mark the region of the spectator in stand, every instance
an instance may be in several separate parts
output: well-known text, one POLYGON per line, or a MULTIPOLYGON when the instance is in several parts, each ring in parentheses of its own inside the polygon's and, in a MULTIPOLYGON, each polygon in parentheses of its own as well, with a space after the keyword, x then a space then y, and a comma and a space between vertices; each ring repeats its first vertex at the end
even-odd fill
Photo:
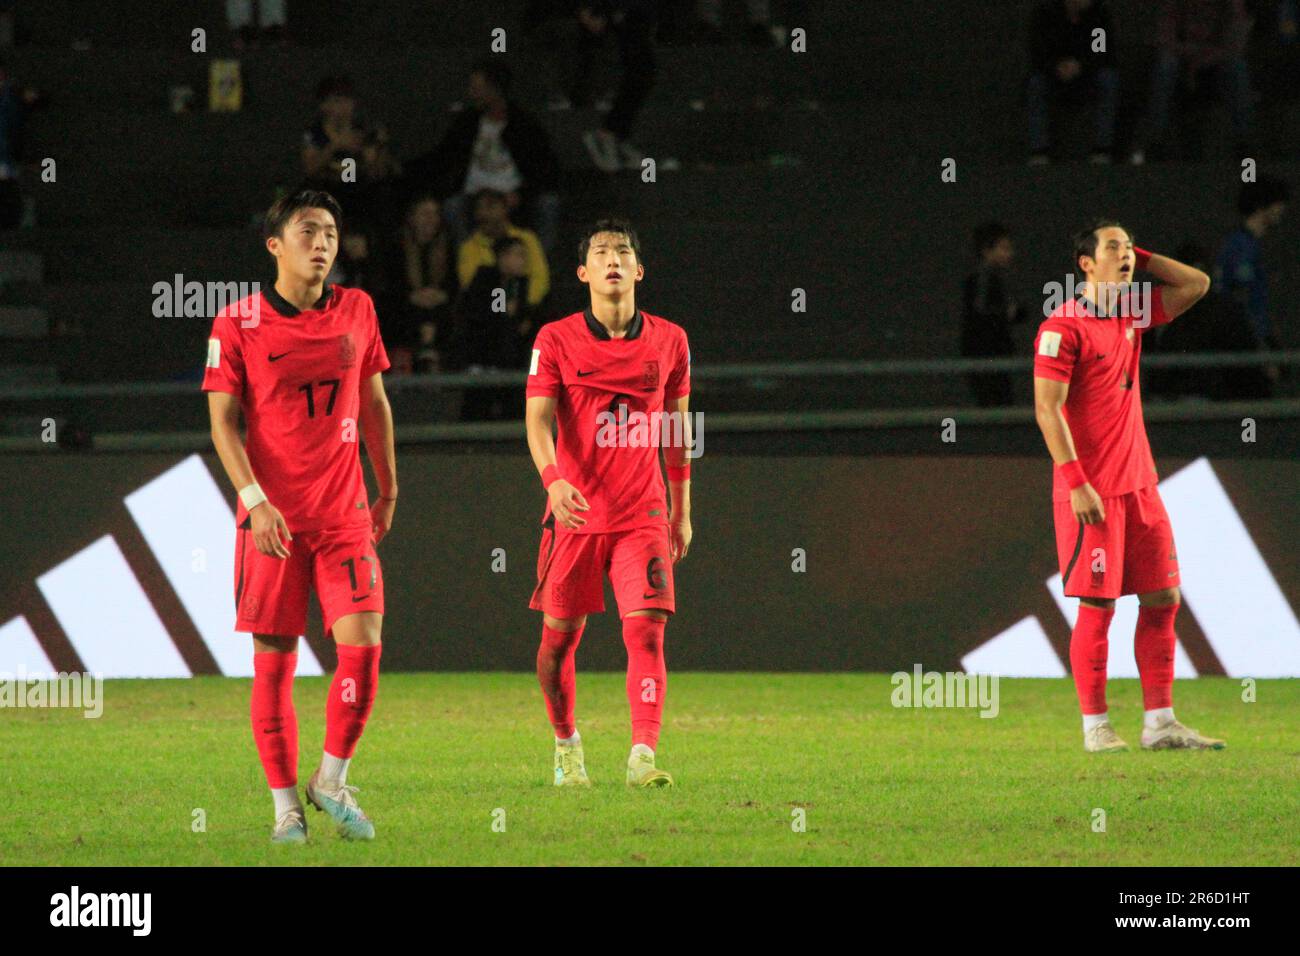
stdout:
POLYGON ((461 287, 468 287, 479 267, 495 265, 494 244, 501 237, 512 236, 519 239, 524 244, 528 278, 528 306, 537 306, 546 298, 550 289, 548 263, 537 236, 529 230, 517 227, 510 222, 506 198, 498 191, 487 189, 481 191, 474 199, 474 213, 478 228, 459 248, 457 270, 461 287))
POLYGON ((1172 101, 1180 83, 1194 96, 1204 96, 1205 71, 1213 67, 1229 111, 1235 139, 1234 150, 1237 155, 1248 155, 1251 120, 1251 83, 1246 57, 1246 48, 1253 20, 1244 0, 1161 0, 1156 31, 1156 55, 1146 119, 1138 128, 1130 161, 1137 166, 1145 162, 1147 151, 1162 140, 1168 123, 1172 101))
MULTIPOLYGON (((226 0, 226 13, 228 25, 234 36, 233 45, 236 50, 240 51, 255 44, 259 35, 253 24, 253 0, 226 0)), ((285 0, 257 0, 257 5, 262 35, 267 41, 278 44, 284 42, 286 18, 285 0)))
MULTIPOLYGON (((1009 270, 1014 260, 1015 250, 1010 231, 1000 222, 985 222, 974 230, 974 247, 978 262, 976 271, 965 278, 963 289, 963 315, 961 331, 961 353, 963 357, 1009 357, 1015 354, 1011 328, 1027 319, 1027 309, 1014 296, 1009 287, 1009 270)), ((969 373, 968 381, 979 407, 1009 406, 1014 403, 1013 381, 1009 372, 969 373)))
POLYGON ((379 244, 370 229, 366 226, 349 223, 349 227, 342 235, 339 250, 332 269, 325 281, 346 287, 362 289, 370 294, 375 303, 377 314, 382 317, 387 314, 391 305, 389 298, 389 281, 383 257, 375 252, 379 244))
POLYGON ((468 205, 472 196, 487 188, 505 195, 509 209, 532 224, 545 249, 554 248, 560 212, 559 166, 547 133, 525 109, 509 98, 511 75, 507 66, 494 58, 477 62, 469 74, 468 94, 472 107, 459 113, 434 150, 408 164, 408 181, 416 191, 432 191, 444 196, 442 215, 459 242, 469 233, 468 205))
POLYGON ((1048 164, 1051 160, 1051 114, 1054 101, 1065 97, 1077 101, 1090 96, 1094 110, 1092 162, 1107 163, 1111 161, 1119 90, 1119 76, 1114 53, 1115 36, 1110 13, 1104 0, 1040 0, 1032 15, 1029 32, 1030 75, 1027 84, 1028 115, 1031 165, 1048 164))
POLYGON ((389 347, 409 348, 415 352, 414 368, 418 372, 430 372, 456 366, 450 354, 457 336, 452 326, 452 307, 458 286, 454 261, 455 243, 442 217, 439 202, 430 195, 417 197, 409 206, 400 237, 403 294, 400 305, 394 307, 389 327, 383 327, 384 316, 381 312, 381 333, 389 347))
MULTIPOLYGON (((1253 341, 1257 349, 1278 349, 1280 345, 1271 321, 1268 297, 1268 281, 1264 266, 1260 239, 1281 221, 1289 200, 1289 189, 1285 182, 1265 175, 1255 182, 1243 183, 1239 191, 1238 210, 1241 216, 1241 225, 1227 239, 1216 260, 1213 275, 1213 285, 1220 294, 1235 301, 1245 312, 1253 341)), ((1277 366, 1267 366, 1265 371, 1271 381, 1276 381, 1281 375, 1277 366)))
POLYGON ((366 121, 358 115, 356 93, 352 81, 347 76, 327 76, 317 85, 318 118, 305 132, 301 153, 301 161, 306 187, 332 192, 353 222, 361 220, 374 225, 394 219, 393 200, 393 184, 399 168, 389 148, 387 132, 383 126, 366 121), (354 163, 355 179, 344 179, 345 161, 354 163))
MULTIPOLYGON (((519 238, 508 235, 494 240, 492 247, 495 264, 480 267, 457 301, 457 328, 463 336, 459 352, 465 365, 472 369, 515 370, 522 368, 543 314, 542 305, 531 305, 527 250, 519 238)), ((467 420, 512 418, 518 415, 518 390, 510 387, 481 387, 466 390, 461 416, 467 420)))
MULTIPOLYGON (((1194 308, 1174 322, 1163 326, 1144 336, 1143 349, 1151 354, 1190 354, 1209 352, 1254 351, 1257 345, 1243 307, 1212 283, 1210 290, 1194 308)), ((1224 400, 1267 398, 1271 393, 1271 384, 1262 368, 1257 365, 1219 368, 1171 368, 1151 367, 1148 381, 1152 393, 1176 398, 1185 396, 1224 400)), ((1204 249, 1189 241, 1178 248, 1173 257, 1208 274, 1211 267, 1204 249)))
POLYGON ((35 89, 22 87, 9 74, 6 64, 0 60, 0 229, 16 228, 23 223, 23 200, 20 185, 20 174, 23 157, 23 140, 24 124, 29 110, 39 103, 40 95, 35 89))
POLYGON ((656 0, 602 0, 578 3, 576 16, 581 29, 576 57, 577 68, 570 97, 576 107, 590 103, 596 56, 607 34, 612 34, 616 43, 622 72, 617 93, 600 129, 584 132, 583 140, 595 166, 606 173, 625 168, 638 169, 644 157, 641 151, 629 142, 629 136, 654 84, 657 71, 655 40, 657 25, 656 0))
POLYGON ((1277 39, 1279 43, 1290 44, 1295 42, 1300 31, 1300 4, 1295 0, 1279 0, 1277 14, 1277 39))

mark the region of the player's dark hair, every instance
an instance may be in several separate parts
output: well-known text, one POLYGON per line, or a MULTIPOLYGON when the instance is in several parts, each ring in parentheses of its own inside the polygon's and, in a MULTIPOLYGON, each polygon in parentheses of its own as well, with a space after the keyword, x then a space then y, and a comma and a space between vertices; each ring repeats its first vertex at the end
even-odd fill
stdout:
POLYGON ((1008 227, 1001 222, 993 221, 985 221, 976 226, 973 232, 973 240, 974 250, 977 256, 994 246, 1003 239, 1012 237, 1008 227))
POLYGON ((585 231, 578 247, 578 265, 585 265, 591 241, 594 236, 601 233, 614 233, 626 236, 634 252, 638 263, 643 263, 639 241, 636 233, 629 221, 618 218, 607 218, 596 221, 585 231))
POLYGON ((438 205, 440 212, 443 204, 434 192, 422 192, 416 193, 406 200, 405 205, 405 212, 408 217, 415 208, 427 202, 432 202, 438 205))
POLYGON ((1074 268, 1080 272, 1079 260, 1083 255, 1095 259, 1099 238, 1097 234, 1103 228, 1119 228, 1124 230, 1131 240, 1135 241, 1133 234, 1126 226, 1114 219, 1097 219, 1090 225, 1076 233, 1073 240, 1074 252, 1074 268))
POLYGON ((328 192, 311 189, 302 189, 285 195, 276 201, 267 212, 264 221, 264 237, 281 236, 284 227, 293 217, 297 211, 306 208, 320 208, 330 212, 334 219, 338 233, 342 235, 343 225, 341 207, 335 198, 328 192))
POLYGON ((1268 176, 1262 176, 1257 181, 1243 183, 1240 188, 1238 198, 1238 211, 1244 219, 1255 213, 1276 203, 1289 201, 1289 188, 1283 180, 1268 176))
POLYGON ((496 239, 493 244, 493 251, 494 257, 499 258, 503 253, 516 246, 524 249, 524 243, 518 236, 507 235, 496 239))
POLYGON ((469 72, 471 76, 476 73, 484 76, 503 98, 508 98, 512 77, 510 69, 502 60, 493 58, 480 58, 473 63, 469 72))
POLYGON ((321 79, 317 85, 315 95, 316 101, 320 103, 331 96, 342 96, 352 98, 356 96, 354 84, 347 75, 328 75, 321 79))

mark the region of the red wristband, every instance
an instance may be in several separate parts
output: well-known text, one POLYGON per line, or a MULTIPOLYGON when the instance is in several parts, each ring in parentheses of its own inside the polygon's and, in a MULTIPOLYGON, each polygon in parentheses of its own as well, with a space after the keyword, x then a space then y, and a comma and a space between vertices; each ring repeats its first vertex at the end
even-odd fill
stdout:
POLYGON ((1134 249, 1137 269, 1146 269, 1153 253, 1135 246, 1134 249))
POLYGON ((681 466, 667 466, 667 473, 669 482, 680 482, 689 480, 690 476, 690 465, 686 464, 681 466))
POLYGON ((1058 466, 1062 477, 1070 489, 1074 490, 1088 483, 1088 479, 1083 470, 1080 462, 1076 459, 1058 466))
POLYGON ((541 474, 542 483, 544 488, 549 488, 549 485, 561 477, 559 473, 556 465, 552 464, 545 467, 541 474))

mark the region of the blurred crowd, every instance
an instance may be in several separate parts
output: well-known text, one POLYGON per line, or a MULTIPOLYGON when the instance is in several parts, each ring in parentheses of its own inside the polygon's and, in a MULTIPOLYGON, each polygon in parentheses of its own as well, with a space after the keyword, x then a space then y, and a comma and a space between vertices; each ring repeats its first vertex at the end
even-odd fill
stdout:
POLYGON ((365 289, 373 296, 395 373, 520 368, 538 324, 549 315, 550 267, 560 225, 559 167, 546 132, 530 114, 510 97, 510 71, 498 61, 484 60, 475 64, 467 77, 466 102, 432 149, 401 164, 395 157, 384 124, 363 109, 351 79, 340 75, 324 77, 316 89, 317 113, 303 134, 300 159, 303 185, 330 191, 341 201, 345 216, 342 244, 329 281, 365 289))
MULTIPOLYGON (((1248 50, 1253 40, 1257 45, 1256 62, 1284 64, 1283 71, 1294 72, 1298 0, 1155 0, 1155 32, 1144 62, 1147 75, 1138 77, 1134 89, 1123 89, 1118 57, 1121 45, 1132 35, 1116 29, 1112 6, 1104 0, 1038 0, 1026 31, 1030 66, 1025 83, 1030 164, 1050 164, 1062 149, 1053 127, 1066 127, 1065 119, 1083 116, 1083 121, 1069 123, 1069 132, 1094 163, 1109 163, 1122 158, 1139 166, 1151 156, 1193 158, 1201 151, 1196 124, 1217 101, 1225 108, 1231 129, 1233 156, 1251 155, 1255 145, 1255 109, 1260 93, 1253 81, 1248 50), (1132 131, 1122 152, 1118 134, 1121 102, 1132 102, 1132 131), (1174 137, 1174 118, 1181 121, 1174 137)), ((1130 18, 1133 11, 1126 7, 1118 11, 1130 18)))
MULTIPOLYGON (((1094 164, 1199 158, 1206 152, 1202 128, 1212 107, 1225 111, 1230 138, 1216 150, 1237 164, 1244 157, 1257 158, 1256 110, 1268 86, 1295 82, 1298 0, 1153 0, 1154 30, 1136 89, 1124 89, 1118 46, 1133 33, 1116 29, 1115 13, 1131 17, 1133 10, 1100 0, 1036 0, 1026 31, 1029 67, 1024 85, 1030 166, 1046 165, 1080 153, 1094 164), (1261 64, 1283 75, 1260 84, 1250 64, 1261 64), (1128 124, 1122 123, 1121 103, 1128 103, 1128 124)), ((1144 338, 1144 351, 1189 353, 1273 350, 1282 348, 1273 319, 1261 242, 1285 215, 1290 193, 1286 182, 1260 174, 1255 181, 1242 183, 1237 200, 1238 226, 1216 244, 1190 239, 1169 254, 1212 275, 1211 293, 1185 316, 1144 338)), ((963 282, 960 354, 968 358, 999 358, 1019 355, 1043 318, 1038 307, 1029 308, 1014 293, 1015 240, 1007 225, 991 220, 976 227, 972 238, 975 266, 963 282)), ((1271 364, 1226 368, 1151 368, 1146 389, 1157 394, 1227 400, 1272 397, 1284 373, 1271 364)), ((999 372, 975 372, 966 376, 970 394, 981 408, 1013 405, 1024 392, 1023 376, 999 372)))
MULTIPOLYGON (((1270 303, 1270 282, 1263 255, 1263 239, 1284 219, 1290 199, 1288 184, 1268 175, 1241 185, 1237 200, 1238 226, 1211 252, 1197 240, 1187 240, 1168 254, 1211 275, 1211 292, 1177 321, 1144 336, 1144 354, 1270 351, 1281 348, 1270 303)), ((968 358, 1011 357, 1021 354, 1045 315, 1016 298, 1012 276, 1016 245, 1007 225, 990 221, 977 226, 972 237, 977 267, 964 278, 960 340, 961 355, 968 358)), ((1166 396, 1230 400, 1271 398, 1284 372, 1274 364, 1216 368, 1152 368, 1147 375, 1145 391, 1166 396)), ((1023 391, 1023 376, 1007 372, 973 372, 967 376, 970 391, 979 407, 1010 406, 1023 391)))
MULTIPOLYGON (((466 77, 464 102, 430 149, 398 161, 383 122, 363 104, 352 79, 344 74, 323 77, 316 88, 316 112, 303 134, 300 160, 302 184, 331 191, 341 202, 346 218, 342 246, 329 280, 363 288, 374 297, 395 374, 519 369, 540 324, 556 317, 551 298, 551 271, 563 214, 563 187, 559 161, 544 125, 512 93, 512 73, 501 57, 476 61, 466 77)), ((631 135, 656 77, 655 47, 661 43, 747 43, 774 46, 782 35, 765 0, 747 0, 738 7, 742 24, 726 18, 720 0, 531 0, 524 13, 524 30, 550 54, 548 111, 597 106, 604 120, 582 136, 593 166, 605 172, 638 168, 643 158, 631 135), (594 62, 606 44, 617 54, 618 71, 611 97, 596 97, 594 62)), ((286 43, 284 0, 227 0, 228 21, 236 47, 286 43)), ((467 389, 464 418, 493 418, 517 414, 509 390, 467 389)))

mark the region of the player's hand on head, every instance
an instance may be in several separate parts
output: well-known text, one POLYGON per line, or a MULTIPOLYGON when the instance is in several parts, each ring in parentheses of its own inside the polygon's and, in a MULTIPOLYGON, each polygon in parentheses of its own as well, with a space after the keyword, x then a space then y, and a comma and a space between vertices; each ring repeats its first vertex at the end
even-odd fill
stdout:
POLYGON ((1100 497, 1089 482, 1071 491, 1071 506, 1076 517, 1085 524, 1095 524, 1105 520, 1104 506, 1100 497))
POLYGON ((552 512, 563 527, 574 529, 586 524, 586 520, 577 512, 590 510, 590 507, 578 490, 563 479, 555 479, 548 488, 552 512))
POLYGON ((263 501, 249 512, 254 543, 260 553, 284 559, 290 556, 288 544, 292 542, 292 537, 281 513, 268 501, 263 501))
POLYGON ((379 543, 391 529, 397 500, 386 499, 381 497, 375 500, 371 507, 372 538, 375 544, 379 543))

